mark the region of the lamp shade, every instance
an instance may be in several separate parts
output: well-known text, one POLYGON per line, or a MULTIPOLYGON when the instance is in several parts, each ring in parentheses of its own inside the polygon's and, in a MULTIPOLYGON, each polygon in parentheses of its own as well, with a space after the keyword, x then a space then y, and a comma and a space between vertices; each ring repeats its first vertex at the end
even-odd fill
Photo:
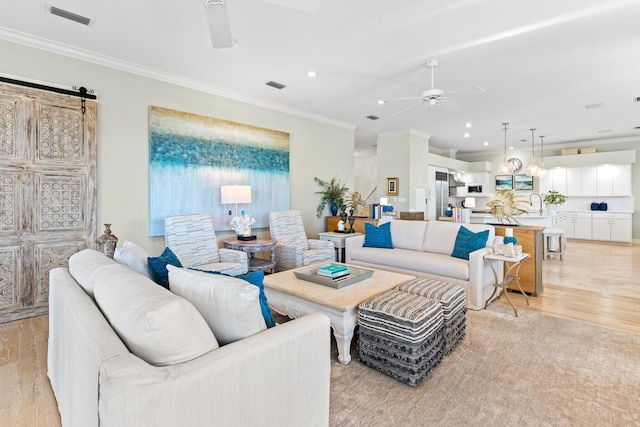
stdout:
POLYGON ((221 204, 230 204, 251 203, 251 185, 225 185, 221 187, 221 204))
POLYGON ((381 197, 380 200, 380 205, 386 205, 384 206, 388 205, 388 198, 385 197, 381 197))
POLYGON ((464 201, 464 207, 467 208, 472 208, 476 207, 476 203, 475 197, 466 197, 464 201))

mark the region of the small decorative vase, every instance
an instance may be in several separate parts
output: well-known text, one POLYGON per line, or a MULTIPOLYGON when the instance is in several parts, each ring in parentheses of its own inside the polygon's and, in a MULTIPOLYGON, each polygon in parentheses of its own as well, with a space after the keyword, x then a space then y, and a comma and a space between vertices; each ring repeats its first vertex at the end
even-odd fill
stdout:
POLYGON ((350 217, 349 215, 348 219, 350 227, 348 231, 350 232, 348 233, 354 233, 355 231, 353 227, 353 225, 355 221, 354 213, 354 209, 351 209, 349 213, 350 213, 350 217))
POLYGON ((104 224, 105 228, 103 235, 96 240, 100 247, 99 248, 106 256, 113 259, 118 239, 115 235, 113 235, 110 228, 111 224, 104 224))
POLYGON ((337 216, 338 212, 338 205, 335 201, 331 201, 330 206, 331 215, 333 216, 337 216))

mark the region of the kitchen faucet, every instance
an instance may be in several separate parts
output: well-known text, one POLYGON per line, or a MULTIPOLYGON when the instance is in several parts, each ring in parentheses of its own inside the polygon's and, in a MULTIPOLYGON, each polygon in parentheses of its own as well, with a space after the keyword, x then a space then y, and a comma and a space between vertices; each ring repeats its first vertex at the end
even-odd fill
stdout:
POLYGON ((543 203, 542 196, 538 193, 531 193, 529 197, 530 202, 532 203, 532 196, 536 195, 539 199, 540 205, 539 214, 542 215, 543 211, 543 203))

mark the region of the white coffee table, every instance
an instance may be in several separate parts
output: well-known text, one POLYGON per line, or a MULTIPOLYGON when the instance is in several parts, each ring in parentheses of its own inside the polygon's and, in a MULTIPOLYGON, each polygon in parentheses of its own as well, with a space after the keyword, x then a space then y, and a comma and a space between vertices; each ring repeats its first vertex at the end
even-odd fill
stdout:
MULTIPOLYGON (((264 276, 264 288, 270 307, 277 312, 293 319, 315 312, 325 313, 330 319, 330 323, 336 340, 338 352, 338 360, 345 365, 351 361, 350 347, 358 317, 358 305, 366 300, 415 278, 414 276, 379 270, 371 269, 374 274, 369 278, 341 289, 337 289, 296 278, 294 270, 290 270, 264 276)), ((306 269, 311 266, 306 266, 299 269, 306 269)))

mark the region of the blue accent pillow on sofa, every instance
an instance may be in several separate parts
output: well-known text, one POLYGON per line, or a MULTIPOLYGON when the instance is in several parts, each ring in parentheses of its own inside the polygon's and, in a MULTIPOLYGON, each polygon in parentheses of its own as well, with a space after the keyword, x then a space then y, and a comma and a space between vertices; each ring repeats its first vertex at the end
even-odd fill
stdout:
POLYGON ((365 223, 365 238, 363 246, 365 247, 386 248, 392 249, 393 248, 390 228, 392 223, 387 222, 379 226, 376 226, 369 223, 365 223))
POLYGON ((489 236, 489 230, 485 230, 477 233, 475 233, 462 225, 459 229, 451 256, 468 260, 469 258, 469 254, 474 251, 485 247, 489 236))
POLYGON ((170 265, 181 268, 183 266, 175 254, 167 247, 159 257, 148 257, 147 261, 154 281, 165 288, 169 289, 169 283, 167 265, 170 265))
POLYGON ((202 270, 195 268, 189 268, 192 270, 213 274, 218 274, 233 277, 244 280, 259 288, 259 300, 261 308, 261 312, 268 329, 277 325, 273 317, 271 310, 268 305, 267 297, 264 291, 264 287, 263 283, 264 275, 264 271, 258 271, 250 272, 234 276, 229 275, 218 271, 202 270))

